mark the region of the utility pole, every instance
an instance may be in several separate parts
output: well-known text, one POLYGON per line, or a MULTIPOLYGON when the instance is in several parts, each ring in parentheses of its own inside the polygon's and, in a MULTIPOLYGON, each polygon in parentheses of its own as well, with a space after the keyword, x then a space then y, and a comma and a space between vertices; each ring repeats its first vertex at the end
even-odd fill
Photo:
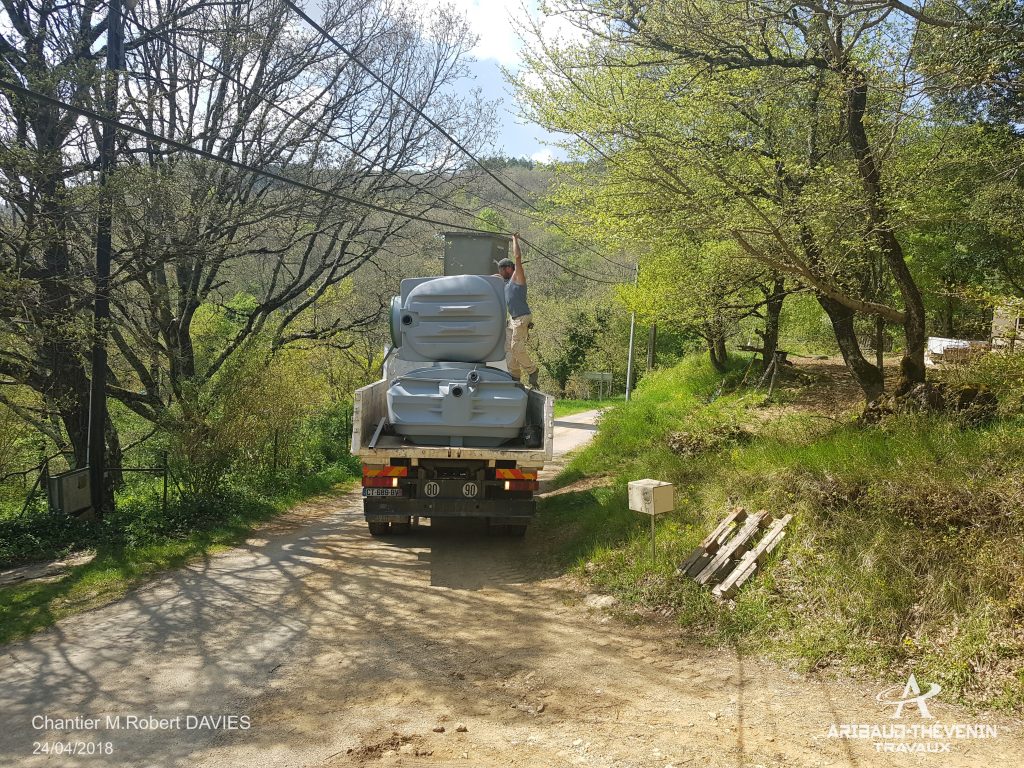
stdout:
MULTIPOLYGON (((634 353, 635 325, 636 315, 634 310, 631 314, 629 340, 627 367, 626 378, 625 399, 628 403, 631 399, 632 387, 632 377, 634 353)), ((638 282, 638 262, 634 268, 634 287, 638 282)))
MULTIPOLYGON (((108 183, 115 164, 115 128, 107 122, 102 125, 99 153, 100 167, 100 187, 96 242, 96 260, 91 388, 89 406, 88 461, 93 509, 96 516, 103 516, 104 510, 106 480, 105 427, 107 416, 106 387, 107 359, 106 346, 108 321, 110 316, 109 289, 111 266, 112 217, 113 201, 108 189, 108 183)), ((107 41, 104 113, 111 118, 116 118, 118 95, 118 70, 123 68, 123 33, 122 0, 109 0, 107 19, 107 41)))

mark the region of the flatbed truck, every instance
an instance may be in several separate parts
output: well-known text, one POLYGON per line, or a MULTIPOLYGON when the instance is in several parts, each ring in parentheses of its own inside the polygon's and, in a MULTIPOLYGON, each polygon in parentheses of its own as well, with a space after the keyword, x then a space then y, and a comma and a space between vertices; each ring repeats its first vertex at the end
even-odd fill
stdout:
POLYGON ((491 530, 516 536, 523 535, 536 510, 535 494, 538 489, 538 474, 553 456, 553 397, 538 390, 528 389, 526 428, 522 437, 495 448, 417 445, 388 429, 387 395, 389 380, 383 379, 355 391, 351 451, 362 463, 363 511, 370 533, 375 536, 407 534, 416 518, 483 518, 491 530))

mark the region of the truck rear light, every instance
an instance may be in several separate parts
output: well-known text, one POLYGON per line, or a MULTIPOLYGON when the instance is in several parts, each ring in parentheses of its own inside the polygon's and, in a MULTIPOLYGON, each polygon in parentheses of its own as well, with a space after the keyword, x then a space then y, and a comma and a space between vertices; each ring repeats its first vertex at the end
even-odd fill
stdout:
POLYGON ((504 489, 507 491, 536 491, 538 488, 538 483, 533 480, 506 480, 504 484, 504 489))
POLYGON ((495 474, 495 479, 502 480, 536 480, 537 476, 537 472, 532 470, 526 470, 503 468, 498 468, 494 470, 495 474))
POLYGON ((362 480, 362 487, 396 488, 399 487, 399 481, 397 477, 366 477, 364 476, 362 480))
POLYGON ((382 466, 372 466, 363 464, 362 469, 363 478, 388 478, 407 477, 409 473, 409 467, 403 466, 392 466, 388 465, 382 466))

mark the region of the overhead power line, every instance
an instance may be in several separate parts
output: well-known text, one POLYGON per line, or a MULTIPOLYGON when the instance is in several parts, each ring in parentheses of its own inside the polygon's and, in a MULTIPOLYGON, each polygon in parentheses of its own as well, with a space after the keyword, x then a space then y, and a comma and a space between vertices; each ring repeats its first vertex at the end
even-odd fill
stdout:
MULTIPOLYGON (((474 153, 442 126, 426 114, 393 86, 385 80, 292 0, 284 0, 301 18, 325 39, 334 45, 387 90, 392 95, 413 110, 448 141, 463 153, 503 188, 534 212, 543 217, 543 213, 530 201, 524 197, 485 165, 474 153)), ((634 266, 623 264, 586 245, 577 241, 577 243, 606 261, 622 269, 632 270, 634 266)), ((546 221, 567 236, 575 240, 569 232, 556 222, 546 221)))
MULTIPOLYGON (((375 162, 359 151, 341 141, 327 130, 307 120, 256 90, 224 70, 174 42, 157 29, 149 29, 137 19, 132 19, 133 24, 144 34, 159 40, 186 57, 233 83, 245 94, 263 102, 299 123, 316 131, 320 136, 369 163, 375 162)), ((606 284, 618 284, 622 281, 611 276, 600 273, 596 276, 579 272, 566 264, 536 244, 520 237, 524 244, 530 246, 540 256, 548 260, 566 272, 592 282, 606 284)), ((447 205, 447 201, 432 191, 407 179, 399 177, 393 172, 388 173, 410 186, 440 202, 447 205)), ((482 202, 499 207, 504 207, 481 196, 477 196, 482 202)), ((468 231, 481 231, 470 228, 462 228, 468 231)))
MULTIPOLYGON (((0 78, 0 88, 71 112, 152 141, 198 157, 317 194, 386 214, 441 227, 486 235, 495 235, 492 231, 441 221, 434 218, 393 209, 326 189, 264 169, 260 169, 154 133, 145 129, 125 123, 82 106, 77 106, 56 98, 45 95, 4 78, 0 78)), ((605 279, 582 273, 563 263, 539 246, 524 238, 520 238, 524 245, 531 247, 536 253, 569 273, 591 282, 614 285, 622 281, 605 279)))
POLYGON ((495 234, 484 230, 443 221, 418 214, 401 211, 329 190, 264 169, 260 169, 232 159, 218 155, 154 133, 145 129, 125 123, 82 106, 77 106, 30 89, 4 78, 0 78, 0 88, 25 97, 60 108, 138 136, 211 161, 221 163, 243 171, 327 197, 382 213, 442 227, 447 227, 480 234, 495 234))
MULTIPOLYGON (((304 118, 216 65, 173 41, 157 29, 148 27, 136 18, 131 20, 141 33, 158 40, 192 61, 206 68, 234 84, 244 95, 252 97, 279 111, 290 119, 317 132, 322 137, 373 166, 377 161, 336 137, 330 131, 304 118)), ((383 169, 384 173, 421 192, 446 206, 450 205, 449 201, 426 187, 416 183, 392 170, 383 169)), ((520 213, 481 196, 475 195, 482 203, 503 209, 510 213, 520 213)), ((454 208, 457 213, 471 213, 454 208)))

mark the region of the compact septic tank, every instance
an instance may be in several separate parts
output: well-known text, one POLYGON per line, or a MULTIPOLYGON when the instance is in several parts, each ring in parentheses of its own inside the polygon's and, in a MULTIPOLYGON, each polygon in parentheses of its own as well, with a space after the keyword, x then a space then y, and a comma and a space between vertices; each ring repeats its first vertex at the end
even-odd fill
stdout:
MULTIPOLYGON (((387 392, 388 419, 395 432, 416 444, 442 446, 497 447, 520 436, 526 422, 528 393, 508 372, 486 365, 505 358, 506 309, 503 280, 491 274, 452 274, 441 277, 403 279, 400 295, 393 298, 391 310, 391 335, 398 359, 429 364, 393 378, 387 392)), ((503 257, 493 238, 453 238, 446 233, 445 269, 473 269, 493 272, 497 259, 503 257)))

